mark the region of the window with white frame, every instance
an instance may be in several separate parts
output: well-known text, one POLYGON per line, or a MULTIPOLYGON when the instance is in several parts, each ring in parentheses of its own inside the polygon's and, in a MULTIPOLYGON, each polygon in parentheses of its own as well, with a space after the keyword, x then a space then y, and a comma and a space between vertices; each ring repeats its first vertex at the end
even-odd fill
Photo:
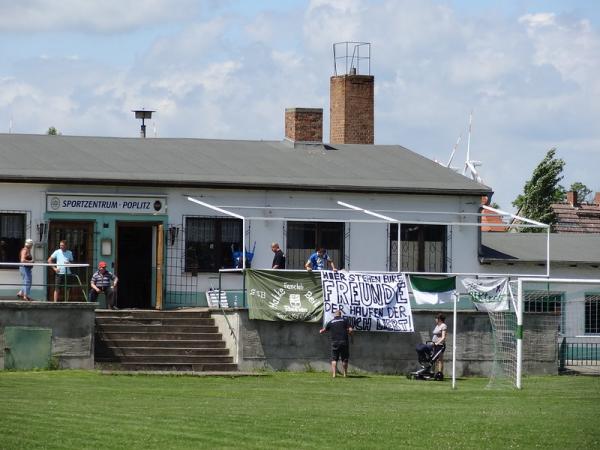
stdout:
POLYGON ((0 262, 8 263, 15 262, 19 262, 19 254, 21 249, 24 245, 25 238, 26 218, 26 213, 4 212, 0 212, 0 262))
POLYGON ((234 268, 234 260, 233 253, 241 251, 242 247, 242 220, 229 218, 185 217, 185 271, 193 273, 204 272, 217 272, 222 268, 234 268))
POLYGON ((289 221, 286 227, 287 231, 286 266, 289 269, 303 269, 306 262, 310 256, 320 246, 324 247, 337 268, 342 268, 344 265, 344 244, 345 228, 344 223, 338 222, 299 222, 289 221))
MULTIPOLYGON (((422 272, 446 272, 447 238, 447 227, 443 225, 411 224, 401 224, 401 241, 400 245, 401 257, 401 271, 422 272)), ((390 258, 389 271, 398 271, 398 224, 390 224, 389 232, 389 252, 390 258)))

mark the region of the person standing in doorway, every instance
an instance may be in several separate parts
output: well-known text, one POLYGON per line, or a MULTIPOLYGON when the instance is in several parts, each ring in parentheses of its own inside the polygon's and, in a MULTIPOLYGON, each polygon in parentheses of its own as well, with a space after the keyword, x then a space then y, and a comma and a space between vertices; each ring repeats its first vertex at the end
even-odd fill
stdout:
POLYGON ((117 310, 118 309, 114 301, 114 292, 117 286, 118 278, 112 273, 106 270, 107 265, 105 261, 100 261, 98 265, 98 270, 93 274, 90 285, 91 285, 91 289, 89 295, 90 302, 96 302, 99 293, 104 292, 106 299, 107 309, 117 310))
POLYGON ((59 291, 61 287, 65 287, 65 300, 66 298, 66 286, 68 275, 70 275, 71 271, 66 265, 73 262, 73 255, 71 251, 67 249, 67 243, 65 240, 61 240, 59 244, 59 248, 52 253, 48 259, 48 264, 57 264, 52 268, 55 272, 55 285, 53 301, 56 302, 59 300, 59 291))
POLYGON ((21 250, 19 259, 22 264, 19 268, 20 273, 22 278, 22 286, 21 290, 17 293, 17 297, 23 300, 31 301, 30 294, 32 282, 32 267, 29 263, 33 262, 33 257, 31 251, 34 242, 30 239, 26 239, 24 247, 21 250))
POLYGON ((331 267, 331 270, 336 271, 337 270, 332 260, 327 253, 326 249, 322 247, 318 247, 316 252, 311 255, 305 264, 305 268, 309 271, 316 270, 325 270, 329 267, 331 267))
POLYGON ((275 242, 271 244, 271 249, 274 253, 274 257, 272 263, 272 269, 285 269, 285 256, 278 243, 275 242))
POLYGON ((353 334, 353 329, 346 318, 342 317, 342 313, 339 309, 335 314, 334 318, 326 324, 326 326, 318 331, 322 334, 330 331, 331 345, 331 361, 332 377, 336 377, 337 371, 337 361, 341 358, 343 370, 343 376, 346 377, 348 368, 349 356, 349 335, 353 334))

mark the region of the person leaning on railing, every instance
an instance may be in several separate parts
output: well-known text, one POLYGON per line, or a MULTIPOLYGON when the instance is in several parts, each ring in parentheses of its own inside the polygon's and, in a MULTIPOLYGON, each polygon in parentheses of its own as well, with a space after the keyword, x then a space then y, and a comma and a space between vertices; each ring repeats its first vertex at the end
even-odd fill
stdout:
POLYGON ((98 265, 98 270, 93 274, 90 285, 91 285, 91 289, 89 295, 90 302, 96 302, 99 293, 104 292, 106 297, 107 309, 118 309, 114 302, 114 291, 117 287, 118 279, 114 274, 106 270, 107 265, 105 261, 100 261, 98 265))
POLYGON ((29 263, 33 262, 33 258, 31 251, 34 242, 30 239, 26 239, 24 247, 21 249, 19 259, 22 264, 19 269, 22 279, 22 289, 17 293, 17 297, 23 300, 31 301, 30 293, 32 284, 32 267, 29 263))
MULTIPOLYGON (((59 248, 53 252, 47 260, 49 264, 57 264, 53 268, 56 274, 55 277, 55 288, 53 301, 57 302, 59 298, 59 290, 61 286, 66 288, 67 276, 71 274, 70 269, 65 265, 73 262, 73 255, 71 251, 67 249, 67 243, 65 240, 61 240, 59 244, 59 248)), ((66 291, 65 296, 66 298, 66 291)))

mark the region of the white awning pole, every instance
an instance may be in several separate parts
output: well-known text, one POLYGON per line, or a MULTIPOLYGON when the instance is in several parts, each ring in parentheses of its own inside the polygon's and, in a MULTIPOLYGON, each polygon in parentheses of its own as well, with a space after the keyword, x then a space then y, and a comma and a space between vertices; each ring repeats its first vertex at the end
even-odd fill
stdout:
POLYGON ((453 320, 454 328, 452 331, 452 347, 453 345, 452 354, 452 389, 456 389, 456 347, 457 325, 457 306, 459 295, 457 290, 454 295, 454 301, 453 320))
POLYGON ((523 348, 522 350, 523 332, 523 284, 522 279, 518 279, 518 310, 516 311, 517 319, 517 329, 515 330, 516 338, 517 363, 516 372, 516 385, 517 389, 522 389, 522 356, 523 348))

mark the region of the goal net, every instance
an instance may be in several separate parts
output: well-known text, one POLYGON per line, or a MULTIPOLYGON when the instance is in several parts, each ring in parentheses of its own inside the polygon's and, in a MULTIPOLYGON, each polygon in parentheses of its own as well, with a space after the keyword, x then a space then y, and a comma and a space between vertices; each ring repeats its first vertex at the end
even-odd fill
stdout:
POLYGON ((511 386, 521 387, 521 377, 529 372, 553 374, 562 373, 579 373, 600 375, 600 280, 588 279, 567 279, 551 278, 545 279, 521 278, 509 282, 509 293, 513 297, 508 311, 488 311, 492 332, 493 361, 488 388, 495 388, 511 386))

